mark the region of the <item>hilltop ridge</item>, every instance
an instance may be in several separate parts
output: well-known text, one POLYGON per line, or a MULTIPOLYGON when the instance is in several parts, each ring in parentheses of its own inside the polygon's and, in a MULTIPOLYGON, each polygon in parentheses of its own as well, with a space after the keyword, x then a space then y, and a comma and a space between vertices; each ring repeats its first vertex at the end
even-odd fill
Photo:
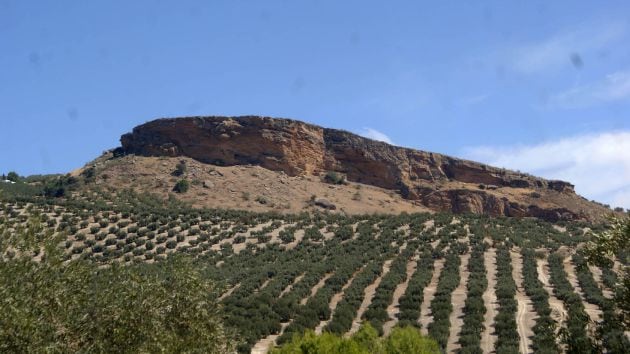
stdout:
POLYGON ((188 157, 203 163, 220 166, 257 165, 269 170, 282 172, 290 176, 320 175, 331 171, 342 174, 349 181, 397 191, 403 198, 436 211, 483 214, 494 216, 533 216, 553 221, 598 218, 609 210, 576 195, 573 184, 562 181, 550 180, 436 153, 400 147, 362 137, 346 131, 321 127, 295 120, 254 116, 230 117, 211 116, 207 117, 161 118, 135 127, 132 132, 122 135, 120 152, 141 156, 188 157))

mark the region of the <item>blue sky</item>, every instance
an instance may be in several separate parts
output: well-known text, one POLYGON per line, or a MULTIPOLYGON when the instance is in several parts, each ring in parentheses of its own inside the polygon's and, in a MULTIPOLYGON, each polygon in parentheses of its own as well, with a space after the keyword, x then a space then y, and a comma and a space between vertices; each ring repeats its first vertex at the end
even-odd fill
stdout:
POLYGON ((22 174, 66 172, 83 165, 106 149, 118 146, 120 135, 153 118, 192 115, 264 115, 295 118, 325 126, 344 129, 405 146, 479 160, 548 177, 566 179, 576 184, 577 191, 588 197, 630 209, 630 4, 626 1, 530 1, 514 4, 504 1, 212 1, 0 1, 0 170, 15 170, 22 174))

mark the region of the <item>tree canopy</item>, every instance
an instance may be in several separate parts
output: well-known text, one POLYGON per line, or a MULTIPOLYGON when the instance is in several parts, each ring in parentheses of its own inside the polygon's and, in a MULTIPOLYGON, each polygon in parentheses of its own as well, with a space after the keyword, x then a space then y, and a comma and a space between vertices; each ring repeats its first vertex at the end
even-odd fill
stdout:
POLYGON ((617 290, 615 293, 615 300, 621 311, 622 320, 626 328, 630 328, 630 270, 628 264, 628 258, 630 255, 630 217, 619 218, 617 217, 612 217, 609 229, 598 233, 594 233, 592 241, 588 243, 586 251, 590 263, 611 268, 616 258, 621 261, 622 278, 617 285, 617 290))
POLYGON ((220 353, 232 351, 232 345, 222 326, 213 283, 203 276, 190 259, 171 257, 164 261, 151 264, 117 265, 100 267, 94 262, 83 260, 64 262, 55 253, 55 243, 51 241, 38 262, 31 257, 34 250, 40 250, 41 244, 33 241, 41 236, 34 222, 31 227, 13 239, 20 242, 0 244, 0 248, 10 247, 16 251, 16 257, 0 260, 0 352, 24 353, 31 352, 74 352, 97 353, 108 352, 131 353, 167 352, 190 353, 220 353))

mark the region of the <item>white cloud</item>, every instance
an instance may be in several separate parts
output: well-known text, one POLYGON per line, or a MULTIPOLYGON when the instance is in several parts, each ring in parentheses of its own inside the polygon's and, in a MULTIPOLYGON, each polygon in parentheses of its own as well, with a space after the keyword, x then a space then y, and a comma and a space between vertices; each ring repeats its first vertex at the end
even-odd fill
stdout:
POLYGON ((605 80, 589 84, 576 86, 569 90, 557 94, 550 97, 548 104, 549 107, 566 108, 580 108, 602 103, 626 100, 630 99, 630 71, 621 71, 606 76, 605 80))
MULTIPOLYGON (((560 32, 537 42, 527 43, 510 49, 505 53, 512 68, 519 72, 528 74, 570 65, 572 60, 572 56, 576 54, 580 56, 607 48, 607 47, 625 37, 628 27, 623 23, 612 23, 604 24, 593 24, 569 31, 560 32)), ((576 61, 581 63, 580 57, 574 57, 576 61)))
POLYGON ((357 133, 364 137, 379 141, 381 141, 389 144, 393 144, 392 140, 385 134, 375 129, 368 127, 363 127, 361 131, 357 133))
POLYGON ((575 184, 577 192, 588 198, 616 206, 630 208, 630 131, 618 131, 598 134, 575 136, 533 145, 498 147, 475 147, 466 149, 464 154, 471 159, 485 162, 492 165, 511 169, 525 171, 532 174, 551 179, 561 179, 575 184))

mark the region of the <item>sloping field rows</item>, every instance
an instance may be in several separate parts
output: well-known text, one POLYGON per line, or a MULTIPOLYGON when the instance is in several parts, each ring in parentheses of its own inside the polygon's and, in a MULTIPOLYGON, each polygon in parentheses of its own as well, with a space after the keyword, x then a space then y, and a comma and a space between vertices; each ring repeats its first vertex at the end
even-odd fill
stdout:
POLYGON ((392 300, 388 307, 386 311, 388 316, 387 322, 383 326, 383 334, 387 336, 398 322, 399 321, 398 316, 400 312, 400 300, 403 295, 406 291, 409 286, 410 281, 417 269, 417 264, 418 258, 416 254, 411 260, 407 262, 405 280, 397 285, 393 293, 392 300))
POLYGON ((453 309, 450 315, 449 321, 450 325, 450 330, 446 348, 447 352, 453 352, 460 348, 458 334, 460 333, 463 325, 464 304, 467 299, 467 285, 470 272, 468 267, 470 259, 470 254, 465 254, 460 257, 460 265, 459 269, 460 279, 459 285, 453 290, 451 301, 453 305, 453 309))
POLYGON ((515 296, 518 306, 516 319, 517 329, 519 336, 519 351, 523 353, 531 351, 531 339, 534 335, 533 330, 536 318, 537 317, 532 302, 524 289, 523 264, 523 259, 520 253, 514 251, 510 253, 512 264, 512 276, 515 282, 516 288, 516 292, 515 296))
MULTIPOLYGON (((293 336, 311 330, 348 335, 356 332, 363 323, 369 323, 384 336, 395 326, 413 326, 436 339, 445 352, 484 353, 545 352, 586 352, 599 340, 608 352, 628 352, 628 342, 615 315, 616 307, 610 297, 617 278, 615 270, 588 266, 576 247, 587 239, 580 224, 566 224, 560 229, 539 220, 490 219, 482 217, 420 214, 396 216, 284 215, 207 210, 150 208, 131 205, 124 208, 86 203, 55 205, 5 202, 0 210, 0 241, 19 228, 31 230, 34 235, 56 236, 68 259, 78 257, 104 263, 154 261, 176 253, 194 254, 219 286, 217 298, 223 305, 225 323, 243 338, 237 351, 263 353, 272 346, 290 341, 293 336)), ((1 256, 9 257, 20 251, 19 247, 1 256)))
MULTIPOLYGON (((482 350, 482 333, 486 333, 490 334, 489 328, 492 323, 488 323, 488 329, 484 321, 484 317, 487 313, 487 309, 484 296, 488 287, 488 274, 486 274, 487 269, 485 259, 491 258, 488 252, 488 257, 484 257, 485 249, 485 244, 477 244, 472 247, 470 258, 467 263, 468 272, 466 287, 466 297, 463 308, 461 310, 462 315, 461 318, 462 324, 455 337, 452 330, 449 342, 453 342, 458 339, 457 348, 463 352, 478 352, 482 350)), ((490 341, 491 336, 489 335, 485 339, 490 341)))

